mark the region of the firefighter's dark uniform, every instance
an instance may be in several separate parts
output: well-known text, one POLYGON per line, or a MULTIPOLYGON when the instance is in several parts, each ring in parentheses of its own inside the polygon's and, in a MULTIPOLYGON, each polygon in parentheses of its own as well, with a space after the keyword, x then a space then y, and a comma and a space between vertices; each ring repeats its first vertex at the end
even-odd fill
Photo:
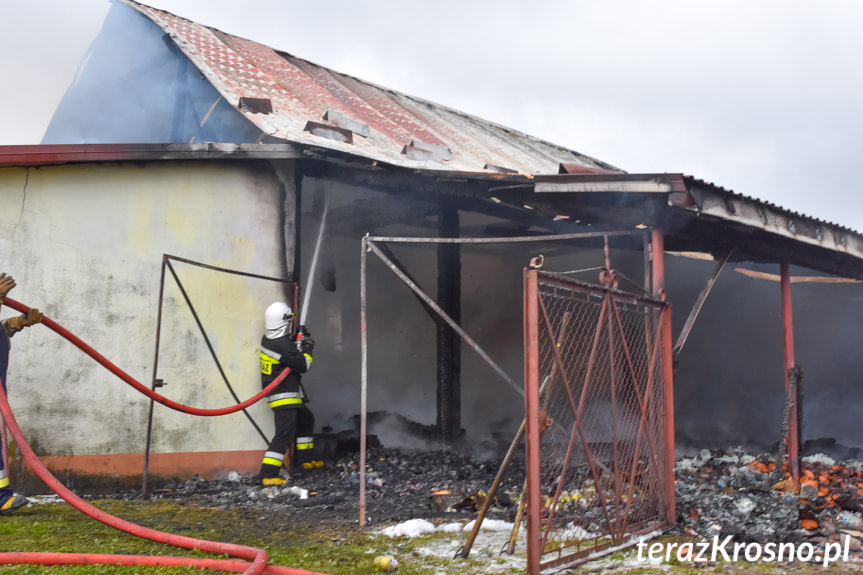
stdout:
POLYGON ((310 461, 313 447, 314 417, 310 409, 305 405, 307 401, 301 382, 301 374, 311 368, 314 344, 310 337, 298 342, 288 333, 276 339, 269 339, 265 334, 262 339, 260 356, 263 388, 267 386, 288 367, 292 372, 268 396, 268 404, 274 410, 275 432, 262 461, 260 475, 261 479, 278 477, 286 453, 295 443, 295 455, 290 460, 291 471, 301 469, 302 464, 310 461))
MULTIPOLYGON (((0 456, 0 515, 14 510, 24 505, 28 502, 27 498, 21 495, 16 495, 12 489, 2 456, 0 456)), ((0 324, 0 377, 2 380, 3 392, 7 394, 7 385, 6 378, 11 344, 10 339, 13 335, 22 329, 22 327, 12 327, 8 320, 3 320, 0 324)))
MULTIPOLYGON (((11 334, 4 320, 0 329, 0 378, 2 378, 3 390, 5 394, 7 390, 6 382, 6 378, 10 347, 10 338, 11 334)), ((14 496, 14 492, 10 485, 9 479, 6 471, 4 467, 4 462, 2 457, 0 457, 0 505, 4 504, 9 499, 14 496)))

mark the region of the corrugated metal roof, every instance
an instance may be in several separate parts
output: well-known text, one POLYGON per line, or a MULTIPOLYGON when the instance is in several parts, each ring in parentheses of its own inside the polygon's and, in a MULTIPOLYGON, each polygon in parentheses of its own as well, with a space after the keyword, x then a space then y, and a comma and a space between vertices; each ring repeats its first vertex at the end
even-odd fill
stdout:
POLYGON ((264 45, 228 34, 130 0, 122 1, 147 16, 167 34, 224 98, 267 135, 293 142, 332 149, 402 166, 472 172, 512 171, 525 174, 557 173, 561 163, 592 169, 622 171, 603 162, 525 134, 446 107, 372 84, 272 49, 264 45))
POLYGON ((859 231, 850 227, 789 209, 769 201, 764 200, 748 195, 739 193, 714 183, 689 175, 683 175, 690 188, 693 184, 698 185, 706 186, 731 197, 751 201, 798 219, 807 220, 820 225, 827 226, 863 237, 859 231))

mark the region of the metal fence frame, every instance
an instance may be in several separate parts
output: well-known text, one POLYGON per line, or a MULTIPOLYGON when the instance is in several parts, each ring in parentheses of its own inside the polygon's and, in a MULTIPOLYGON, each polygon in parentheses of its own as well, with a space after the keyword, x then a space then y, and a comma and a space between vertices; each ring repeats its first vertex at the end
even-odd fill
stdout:
POLYGON ((671 372, 665 358, 670 355, 670 306, 661 299, 627 293, 617 289, 609 263, 601 276, 604 285, 587 284, 561 275, 526 268, 524 279, 525 307, 525 367, 527 438, 527 527, 528 573, 535 574, 542 568, 584 561, 603 550, 633 543, 636 536, 652 532, 674 523, 673 441, 673 409, 667 412, 673 392, 671 372), (568 480, 576 438, 581 443, 582 453, 590 470, 580 487, 590 484, 593 502, 599 501, 606 529, 595 536, 579 535, 549 550, 549 535, 555 525, 555 513, 563 501, 561 495, 568 480), (604 471, 611 476, 612 487, 606 495, 601 485, 602 473, 597 470, 598 461, 588 444, 582 417, 589 387, 599 387, 592 380, 604 366, 610 391, 612 465, 604 471), (546 476, 555 486, 552 496, 543 499, 541 470, 543 466, 542 437, 551 420, 550 400, 556 379, 560 379, 571 411, 572 427, 560 467, 546 476), (624 408, 623 394, 635 399, 638 423, 633 452, 631 442, 624 448, 616 407, 624 408), (650 482, 640 493, 639 509, 653 515, 641 518, 639 524, 629 524, 640 454, 645 445, 649 454, 644 472, 650 482), (580 348, 589 348, 589 356, 577 373, 569 373, 563 354, 580 348), (579 311, 579 341, 568 327, 573 312, 579 311), (628 323, 629 344, 621 317, 623 306, 627 317, 636 319, 628 323), (607 364, 599 365, 603 357, 599 343, 603 335, 607 364), (553 319, 544 300, 558 304, 553 319), (549 388, 541 405, 541 392, 548 382, 549 388), (543 367, 548 374, 540 385, 540 372, 543 367), (583 382, 571 381, 573 374, 583 378, 583 382), (619 361, 622 374, 615 373, 615 365, 619 361), (553 552, 557 558, 542 560, 553 552), (553 331, 552 323, 558 326, 559 334, 553 331), (568 312, 560 314, 562 304, 568 312), (638 379, 646 379, 642 388, 638 379))
POLYGON ((645 236, 644 230, 626 230, 621 231, 586 232, 540 236, 496 237, 470 238, 400 237, 390 236, 363 236, 361 243, 360 296, 361 344, 360 467, 359 518, 359 526, 365 525, 366 519, 365 489, 367 414, 368 358, 367 319, 367 258, 369 253, 373 253, 386 265, 432 310, 442 318, 470 347, 474 349, 505 382, 521 396, 525 392, 468 334, 392 261, 374 244, 376 243, 439 244, 497 244, 530 243, 603 238, 616 237, 645 236))
MULTIPOLYGON (((159 290, 153 371, 151 387, 153 391, 166 384, 158 377, 159 357, 166 271, 169 271, 185 301, 227 389, 237 403, 241 402, 233 389, 224 371, 195 308, 171 262, 175 261, 189 265, 222 273, 286 284, 290 292, 293 309, 297 309, 299 290, 297 281, 220 267, 168 254, 163 254, 161 266, 160 286, 159 290)), ((149 462, 155 402, 152 398, 149 405, 142 477, 142 496, 148 497, 149 462)), ((248 412, 243 408, 244 413, 266 444, 269 440, 248 412)))

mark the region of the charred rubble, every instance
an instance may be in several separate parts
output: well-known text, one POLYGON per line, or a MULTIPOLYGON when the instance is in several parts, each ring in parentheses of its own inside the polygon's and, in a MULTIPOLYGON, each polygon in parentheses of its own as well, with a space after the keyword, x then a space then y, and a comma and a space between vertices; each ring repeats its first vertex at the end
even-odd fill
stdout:
MULTIPOLYGON (((424 451, 407 451, 378 445, 367 450, 366 495, 366 512, 370 522, 397 522, 415 518, 432 519, 476 512, 497 472, 499 460, 477 460, 471 455, 446 450, 424 451)), ((256 475, 231 472, 226 479, 208 481, 198 476, 183 482, 172 482, 153 490, 149 497, 175 499, 187 504, 225 508, 262 509, 297 518, 305 516, 312 522, 323 518, 334 523, 352 524, 358 522, 359 504, 359 452, 327 463, 321 468, 309 470, 294 476, 283 486, 261 487, 256 475)), ((489 516, 503 518, 511 507, 521 483, 514 473, 498 493, 489 516)), ((118 494, 123 498, 140 498, 140 491, 118 494)), ((523 464, 512 470, 523 477, 523 464)))
POLYGON ((680 535, 710 539, 718 535, 721 539, 731 535, 736 542, 809 542, 817 545, 849 538, 849 549, 860 551, 863 532, 863 462, 853 459, 838 461, 823 453, 806 456, 801 461, 799 482, 792 479, 787 466, 771 454, 751 455, 737 448, 724 451, 703 450, 694 457, 678 459, 676 464, 677 530, 680 535))
MULTIPOLYGON (((452 520, 455 514, 470 518, 480 507, 497 473, 508 444, 492 441, 470 448, 463 445, 450 447, 436 441, 433 426, 424 426, 399 417, 400 429, 423 448, 386 447, 375 435, 367 435, 366 476, 366 517, 370 523, 397 522, 415 518, 452 520)), ((147 497, 177 500, 185 504, 232 509, 265 509, 269 513, 277 513, 292 521, 348 525, 357 523, 359 515, 359 434, 353 430, 336 433, 327 430, 316 437, 316 446, 321 445, 323 466, 291 476, 284 486, 262 487, 255 474, 231 472, 223 479, 209 480, 196 476, 186 481, 175 481, 153 486, 147 497)), ((524 476, 524 458, 515 457, 488 513, 489 518, 512 519, 524 476)), ((113 494, 107 498, 140 499, 143 494, 136 490, 113 494)), ((385 415, 375 414, 369 421, 379 420, 385 415)))
MULTIPOLYGON (((843 448, 829 442, 807 442, 808 450, 824 449, 801 459, 801 480, 793 481, 785 464, 773 452, 754 455, 739 447, 726 450, 703 450, 691 457, 678 457, 675 466, 677 521, 671 534, 701 539, 730 536, 739 542, 809 542, 817 545, 849 538, 849 548, 858 553, 863 545, 863 463, 855 458, 835 459, 839 456, 856 456, 860 450, 843 448)), ((482 505, 502 461, 510 440, 485 443, 481 449, 455 448, 436 442, 433 428, 404 420, 401 430, 416 439, 423 439, 423 448, 388 447, 374 435, 367 436, 366 517, 371 524, 399 522, 417 518, 435 520, 472 519, 482 505)), ((262 487, 254 474, 229 473, 226 478, 208 481, 200 477, 154 486, 148 497, 178 500, 184 504, 228 509, 263 510, 294 523, 337 526, 357 525, 359 514, 359 435, 355 430, 323 433, 315 441, 323 446, 325 465, 293 477, 283 486, 262 487)), ((513 521, 526 471, 522 452, 511 461, 486 517, 513 521)), ((108 498, 137 499, 143 497, 138 490, 114 494, 108 498)), ((580 514, 582 523, 593 516, 588 508, 580 514)))

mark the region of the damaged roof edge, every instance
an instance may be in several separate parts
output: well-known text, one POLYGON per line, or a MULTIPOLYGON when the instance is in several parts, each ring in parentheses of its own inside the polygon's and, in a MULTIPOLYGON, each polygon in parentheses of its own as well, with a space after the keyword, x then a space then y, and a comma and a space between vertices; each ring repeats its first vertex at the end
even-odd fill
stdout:
POLYGON ((787 210, 773 204, 744 196, 684 174, 566 174, 530 175, 430 169, 411 169, 385 162, 372 162, 364 157, 292 143, 263 144, 195 143, 189 144, 88 144, 0 146, 0 167, 20 167, 92 162, 269 159, 273 160, 312 159, 335 161, 339 158, 352 160, 354 167, 361 168, 355 161, 370 161, 366 169, 386 169, 409 172, 441 182, 458 180, 496 182, 534 191, 537 195, 562 197, 568 194, 609 194, 667 196, 663 203, 671 210, 701 221, 733 224, 812 247, 819 248, 863 262, 863 235, 851 229, 787 210))
POLYGON ((0 146, 0 167, 52 165, 70 163, 114 161, 215 159, 221 158, 230 159, 257 158, 266 159, 298 159, 307 157, 302 146, 290 143, 264 144, 208 143, 173 144, 77 144, 0 146))
POLYGON ((666 194, 668 207, 675 210, 681 210, 702 221, 718 221, 728 224, 735 224, 793 241, 843 254, 863 261, 863 235, 852 229, 789 210, 768 202, 745 196, 688 175, 669 173, 654 174, 577 174, 539 175, 535 177, 534 192, 540 194, 599 194, 613 192, 631 194, 666 194))
POLYGON ((775 205, 738 194, 693 180, 688 178, 690 200, 674 201, 670 196, 668 205, 694 213, 698 217, 734 222, 792 240, 846 254, 863 260, 863 235, 852 229, 804 215, 775 205))

